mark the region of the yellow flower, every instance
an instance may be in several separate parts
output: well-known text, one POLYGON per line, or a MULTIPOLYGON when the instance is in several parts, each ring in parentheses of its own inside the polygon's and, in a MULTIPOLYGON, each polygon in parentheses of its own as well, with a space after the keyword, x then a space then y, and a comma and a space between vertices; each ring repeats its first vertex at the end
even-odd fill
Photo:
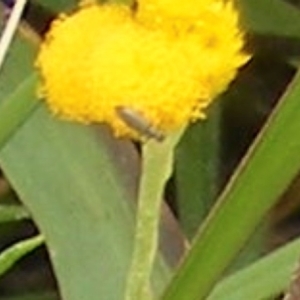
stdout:
POLYGON ((91 4, 83 6, 71 16, 63 16, 53 23, 39 54, 37 64, 43 80, 42 87, 43 93, 52 111, 63 117, 86 123, 101 122, 110 124, 116 135, 139 138, 140 134, 117 112, 121 106, 136 113, 139 120, 145 120, 145 124, 164 132, 172 130, 188 122, 205 116, 205 109, 216 95, 225 90, 236 74, 238 68, 248 60, 248 56, 242 52, 243 36, 239 29, 237 13, 231 5, 221 0, 185 0, 140 0, 138 11, 133 13, 128 6, 112 4, 102 5, 91 4))

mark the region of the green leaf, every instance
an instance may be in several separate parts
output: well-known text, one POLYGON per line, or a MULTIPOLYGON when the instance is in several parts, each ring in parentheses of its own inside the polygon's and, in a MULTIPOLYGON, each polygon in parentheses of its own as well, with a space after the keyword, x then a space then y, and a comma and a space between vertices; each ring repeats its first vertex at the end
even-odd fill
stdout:
POLYGON ((0 150, 7 141, 15 132, 30 115, 37 107, 40 102, 35 96, 36 92, 36 80, 35 76, 31 76, 21 84, 18 87, 12 94, 9 98, 4 101, 0 102, 0 150))
POLYGON ((33 64, 36 54, 36 47, 25 40, 22 36, 18 35, 15 38, 11 46, 6 60, 1 71, 0 84, 0 150, 5 143, 22 124, 37 106, 41 102, 36 99, 35 95, 37 92, 36 75, 32 72, 33 64))
POLYGON ((231 300, 250 299, 261 300, 270 298, 279 295, 282 291, 286 289, 291 280, 293 272, 299 259, 300 239, 294 240, 296 241, 291 242, 263 258, 254 263, 248 267, 222 280, 216 287, 208 298, 207 300, 231 300))
MULTIPOLYGON (((2 150, 0 159, 4 172, 30 210, 34 219, 45 236, 64 299, 79 300, 88 295, 90 300, 105 297, 116 300, 121 299, 124 292, 124 284, 127 273, 131 251, 133 228, 133 215, 130 206, 136 188, 132 183, 130 178, 126 178, 129 170, 122 170, 122 161, 131 164, 130 157, 132 149, 130 144, 120 142, 90 127, 54 120, 42 106, 34 114, 2 150)), ((156 277, 158 281, 162 281, 163 276, 159 271, 156 277)))
POLYGON ((17 35, 14 39, 12 44, 10 47, 7 58, 4 63, 3 68, 0 75, 0 96, 1 94, 0 103, 4 102, 9 95, 16 90, 23 84, 25 79, 32 75, 33 66, 36 54, 37 54, 37 49, 36 45, 29 43, 22 35, 17 35))
POLYGON ((217 190, 219 166, 219 119, 220 115, 218 106, 214 106, 208 113, 208 119, 202 120, 195 124, 190 125, 186 131, 176 150, 175 168, 176 197, 178 208, 179 220, 186 234, 189 238, 193 237, 201 222, 207 214, 215 199, 217 190))
POLYGON ((267 35, 273 35, 277 36, 288 37, 300 38, 300 11, 291 5, 284 1, 276 0, 265 0, 261 1, 253 0, 239 0, 237 6, 241 13, 241 23, 244 24, 247 30, 255 33, 267 35))
POLYGON ((39 246, 44 242, 44 238, 41 236, 37 236, 17 243, 0 253, 0 276, 4 274, 6 272, 12 267, 13 267, 15 263, 27 254, 35 249, 39 246))
POLYGON ((191 300, 200 300, 206 297, 222 274, 253 232, 255 228, 263 219, 265 215, 275 202, 279 196, 287 187, 294 176, 298 173, 300 166, 299 154, 300 150, 300 141, 297 137, 300 130, 300 112, 299 108, 300 88, 300 74, 298 74, 291 85, 266 126, 240 166, 237 172, 228 185, 216 206, 211 212, 202 227, 189 253, 169 286, 163 300, 184 300, 187 296, 191 300))
POLYGON ((9 222, 18 221, 31 218, 30 217, 30 215, 27 209, 20 205, 0 205, 0 223, 4 223, 9 222))

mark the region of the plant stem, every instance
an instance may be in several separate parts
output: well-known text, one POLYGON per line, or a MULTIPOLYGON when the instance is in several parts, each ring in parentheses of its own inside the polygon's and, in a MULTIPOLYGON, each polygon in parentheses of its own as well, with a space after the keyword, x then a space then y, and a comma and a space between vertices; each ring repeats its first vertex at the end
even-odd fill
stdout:
POLYGON ((137 223, 135 237, 134 250, 131 268, 130 267, 125 298, 127 300, 148 300, 153 299, 151 292, 150 280, 158 244, 158 228, 159 224, 161 203, 163 196, 164 187, 167 180, 170 176, 173 168, 173 156, 175 147, 183 131, 183 129, 168 137, 162 143, 152 140, 146 143, 143 147, 143 168, 140 186, 138 201, 137 223))

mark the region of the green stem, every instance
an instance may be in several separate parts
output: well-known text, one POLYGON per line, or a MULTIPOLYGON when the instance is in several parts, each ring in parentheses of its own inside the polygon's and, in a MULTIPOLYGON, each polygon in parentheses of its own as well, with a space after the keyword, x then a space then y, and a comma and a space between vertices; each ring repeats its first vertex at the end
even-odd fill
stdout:
POLYGON ((160 214, 161 203, 163 196, 164 187, 167 180, 170 176, 173 168, 173 159, 174 149, 183 131, 181 129, 180 132, 174 134, 167 138, 164 142, 160 143, 153 140, 146 143, 143 147, 143 168, 140 186, 138 201, 137 223, 136 228, 134 250, 131 267, 129 273, 125 300, 131 300, 135 299, 144 300, 153 299, 151 294, 150 279, 153 267, 158 241, 158 229, 160 214))

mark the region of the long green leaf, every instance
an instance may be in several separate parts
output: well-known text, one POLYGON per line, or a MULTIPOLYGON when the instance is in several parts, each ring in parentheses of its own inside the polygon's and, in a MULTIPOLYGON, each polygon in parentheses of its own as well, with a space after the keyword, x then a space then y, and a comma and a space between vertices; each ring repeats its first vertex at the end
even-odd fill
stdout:
MULTIPOLYGON (((79 300, 89 295, 89 300, 103 298, 120 300, 124 292, 124 286, 131 250, 133 227, 133 215, 129 206, 135 187, 129 185, 130 181, 125 179, 128 172, 120 168, 121 161, 128 160, 128 145, 119 145, 120 151, 116 151, 118 142, 106 135, 101 135, 89 127, 54 120, 42 107, 31 118, 5 147, 1 153, 0 162, 8 178, 32 213, 34 219, 45 236, 64 299, 79 300)), ((164 276, 157 274, 157 280, 163 280, 164 276)))
POLYGON ((240 166, 238 171, 227 187, 216 206, 207 219, 200 231, 189 254, 184 261, 166 292, 163 300, 174 300, 195 299, 200 300, 205 298, 211 290, 226 268, 237 254, 248 238, 278 197, 287 187, 300 168, 300 141, 297 137, 300 131, 300 112, 299 108, 300 88, 300 75, 298 73, 274 114, 244 161, 240 166))
POLYGON ((192 238, 201 223, 207 214, 216 198, 219 170, 219 138, 219 121, 220 115, 218 105, 216 105, 208 113, 208 118, 190 126, 185 133, 176 150, 175 165, 176 198, 177 202, 179 218, 182 227, 188 237, 192 238))
POLYGON ((231 300, 252 299, 259 300, 268 299, 282 293, 287 287, 292 278, 292 274, 300 257, 300 239, 293 241, 254 263, 248 267, 222 280, 216 287, 207 300, 231 300))
POLYGON ((41 103, 35 98, 36 88, 36 77, 33 75, 23 82, 13 93, 10 98, 0 103, 0 150, 7 141, 38 106, 41 103))
POLYGON ((24 37, 18 35, 15 38, 10 48, 9 53, 3 67, 0 78, 0 150, 5 143, 22 124, 37 106, 41 102, 36 99, 35 95, 37 92, 36 75, 32 71, 34 59, 37 51, 36 46, 27 42, 24 37))

